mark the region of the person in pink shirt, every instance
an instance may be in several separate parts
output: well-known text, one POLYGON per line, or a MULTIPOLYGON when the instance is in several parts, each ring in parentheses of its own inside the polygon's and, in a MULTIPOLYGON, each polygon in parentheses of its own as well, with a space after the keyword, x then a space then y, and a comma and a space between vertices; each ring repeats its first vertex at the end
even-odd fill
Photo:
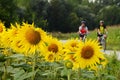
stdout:
POLYGON ((79 32, 80 40, 84 40, 82 39, 87 35, 88 31, 88 27, 86 26, 86 22, 85 21, 81 21, 81 26, 79 26, 79 32))

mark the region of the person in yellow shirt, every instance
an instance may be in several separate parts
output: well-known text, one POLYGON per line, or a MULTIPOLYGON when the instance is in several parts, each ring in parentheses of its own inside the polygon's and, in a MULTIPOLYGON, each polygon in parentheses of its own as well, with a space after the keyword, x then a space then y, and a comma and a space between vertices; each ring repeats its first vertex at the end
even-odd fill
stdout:
POLYGON ((100 37, 104 36, 105 40, 107 37, 106 33, 107 33, 106 25, 105 25, 103 20, 101 20, 99 25, 97 29, 97 33, 98 41, 100 41, 100 37))

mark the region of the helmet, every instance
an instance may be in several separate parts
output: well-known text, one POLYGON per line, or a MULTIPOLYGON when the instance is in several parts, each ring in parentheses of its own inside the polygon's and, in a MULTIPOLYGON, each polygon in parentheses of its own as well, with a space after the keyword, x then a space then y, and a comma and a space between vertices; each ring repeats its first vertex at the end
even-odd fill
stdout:
POLYGON ((81 21, 81 24, 86 24, 86 21, 81 21))
POLYGON ((104 23, 104 21, 102 20, 100 20, 100 23, 104 23))

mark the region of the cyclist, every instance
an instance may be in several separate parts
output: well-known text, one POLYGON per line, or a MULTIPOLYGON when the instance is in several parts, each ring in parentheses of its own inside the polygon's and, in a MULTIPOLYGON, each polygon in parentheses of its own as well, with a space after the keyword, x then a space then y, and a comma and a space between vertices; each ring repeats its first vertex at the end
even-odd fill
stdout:
POLYGON ((84 40, 82 39, 87 35, 88 31, 88 27, 87 29, 86 22, 85 21, 81 21, 81 26, 79 28, 79 32, 80 40, 84 40))
POLYGON ((103 20, 101 20, 99 25, 97 29, 97 33, 98 41, 100 41, 100 39, 103 35, 106 40, 107 36, 106 34, 107 32, 106 25, 105 25, 103 20))

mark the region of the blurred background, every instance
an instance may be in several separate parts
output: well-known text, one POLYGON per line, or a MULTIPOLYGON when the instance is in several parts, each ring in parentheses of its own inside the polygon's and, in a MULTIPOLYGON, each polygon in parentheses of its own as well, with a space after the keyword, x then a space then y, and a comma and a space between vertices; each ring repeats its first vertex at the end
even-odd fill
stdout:
POLYGON ((78 31, 78 28, 81 22, 81 20, 83 20, 87 21, 87 25, 90 30, 94 30, 97 26, 99 24, 99 20, 101 20, 101 19, 105 21, 106 25, 116 25, 120 24, 120 0, 0 0, 0 20, 4 22, 6 27, 9 27, 12 22, 13 24, 16 22, 21 23, 24 21, 30 23, 34 22, 36 26, 38 26, 45 30, 46 31, 52 32, 57 31, 66 33, 67 32, 74 32, 78 31))

